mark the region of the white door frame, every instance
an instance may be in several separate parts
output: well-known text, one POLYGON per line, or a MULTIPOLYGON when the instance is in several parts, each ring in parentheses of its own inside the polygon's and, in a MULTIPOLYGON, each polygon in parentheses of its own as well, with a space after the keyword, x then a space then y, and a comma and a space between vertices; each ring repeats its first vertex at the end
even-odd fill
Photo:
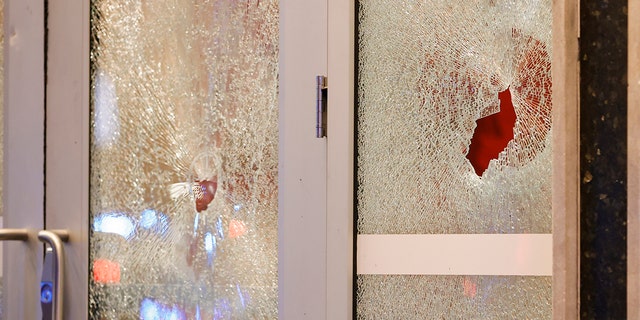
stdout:
POLYGON ((325 262, 327 258, 326 244, 326 179, 326 138, 315 138, 316 75, 327 75, 327 11, 326 0, 301 1, 297 0, 280 0, 279 102, 280 106, 279 125, 279 198, 278 245, 279 319, 331 319, 326 312, 327 279, 325 262))
POLYGON ((354 91, 355 5, 355 1, 328 0, 328 89, 327 146, 327 310, 327 319, 351 319, 353 315, 354 247, 354 196, 354 91))
MULTIPOLYGON (((353 230, 354 202, 353 197, 354 159, 354 50, 355 1, 329 0, 328 67, 329 96, 327 166, 327 319, 350 319, 353 314, 353 245, 354 237, 353 230)), ((552 59, 553 103, 553 200, 553 319, 573 319, 579 316, 578 244, 579 240, 579 190, 578 71, 579 2, 575 0, 553 1, 553 55, 552 59)))

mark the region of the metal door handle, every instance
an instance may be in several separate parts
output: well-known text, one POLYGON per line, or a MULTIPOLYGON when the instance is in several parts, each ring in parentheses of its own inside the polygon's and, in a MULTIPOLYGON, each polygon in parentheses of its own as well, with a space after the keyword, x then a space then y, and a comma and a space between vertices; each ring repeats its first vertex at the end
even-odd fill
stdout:
POLYGON ((26 229, 0 229, 0 241, 5 240, 17 240, 26 241, 28 238, 28 230, 26 229))
POLYGON ((43 308, 43 319, 48 319, 63 320, 63 315, 64 297, 63 290, 65 270, 64 251, 63 242, 68 241, 69 235, 66 230, 43 230, 38 233, 38 237, 40 241, 47 243, 49 247, 45 256, 45 267, 44 265, 41 286, 41 304, 43 308), (48 311, 48 306, 51 306, 51 310, 48 311))

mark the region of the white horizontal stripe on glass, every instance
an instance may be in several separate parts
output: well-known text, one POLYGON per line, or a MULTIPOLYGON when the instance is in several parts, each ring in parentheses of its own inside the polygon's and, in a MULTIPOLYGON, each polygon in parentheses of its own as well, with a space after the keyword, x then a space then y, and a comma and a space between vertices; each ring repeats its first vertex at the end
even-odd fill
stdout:
POLYGON ((393 235, 357 235, 357 274, 430 275, 491 275, 552 276, 552 234, 443 234, 393 235))

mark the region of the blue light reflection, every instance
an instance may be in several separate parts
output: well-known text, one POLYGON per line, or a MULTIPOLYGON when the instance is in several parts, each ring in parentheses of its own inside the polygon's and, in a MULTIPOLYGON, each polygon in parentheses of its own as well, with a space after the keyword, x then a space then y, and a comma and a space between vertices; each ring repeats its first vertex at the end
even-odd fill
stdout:
POLYGON ((139 226, 143 229, 150 230, 162 235, 164 235, 168 230, 168 217, 161 212, 153 209, 146 209, 140 213, 140 217, 139 226))
POLYGON ((213 258, 215 257, 216 243, 216 239, 211 232, 206 232, 204 240, 205 250, 207 253, 208 260, 208 264, 210 267, 213 263, 213 258))
POLYGON ((246 310, 246 305, 245 298, 243 292, 242 292, 239 284, 236 284, 236 287, 238 295, 240 299, 241 304, 244 310, 245 308, 246 310))
POLYGON ((150 299, 146 298, 142 301, 141 305, 140 314, 140 319, 147 320, 153 320, 160 319, 162 307, 154 301, 150 299))
POLYGON ((135 234, 135 223, 132 218, 123 213, 114 212, 112 213, 105 213, 101 214, 94 218, 93 225, 93 230, 97 232, 112 233, 120 235, 128 240, 135 234))
POLYGON ((216 229, 218 237, 220 237, 220 239, 224 239, 223 222, 221 216, 218 216, 216 223, 216 229))
POLYGON ((141 214, 140 222, 139 223, 142 228, 146 229, 150 229, 155 226, 158 221, 158 219, 156 211, 151 209, 145 209, 141 214))
POLYGON ((174 320, 178 320, 187 319, 185 312, 176 306, 175 305, 171 307, 160 303, 149 298, 144 298, 141 304, 140 311, 140 320, 163 320, 167 319, 174 320))

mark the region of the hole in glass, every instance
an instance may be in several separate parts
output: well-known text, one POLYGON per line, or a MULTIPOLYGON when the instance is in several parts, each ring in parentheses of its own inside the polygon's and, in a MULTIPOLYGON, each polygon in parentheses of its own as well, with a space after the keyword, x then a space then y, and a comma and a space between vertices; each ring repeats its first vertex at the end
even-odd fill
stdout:
POLYGON ((514 128, 516 120, 516 115, 512 101, 510 89, 508 88, 498 94, 500 102, 500 112, 476 120, 476 127, 469 147, 469 151, 466 157, 471 163, 477 175, 481 176, 488 167, 490 161, 498 158, 498 155, 506 148, 508 144, 514 137, 514 128))

